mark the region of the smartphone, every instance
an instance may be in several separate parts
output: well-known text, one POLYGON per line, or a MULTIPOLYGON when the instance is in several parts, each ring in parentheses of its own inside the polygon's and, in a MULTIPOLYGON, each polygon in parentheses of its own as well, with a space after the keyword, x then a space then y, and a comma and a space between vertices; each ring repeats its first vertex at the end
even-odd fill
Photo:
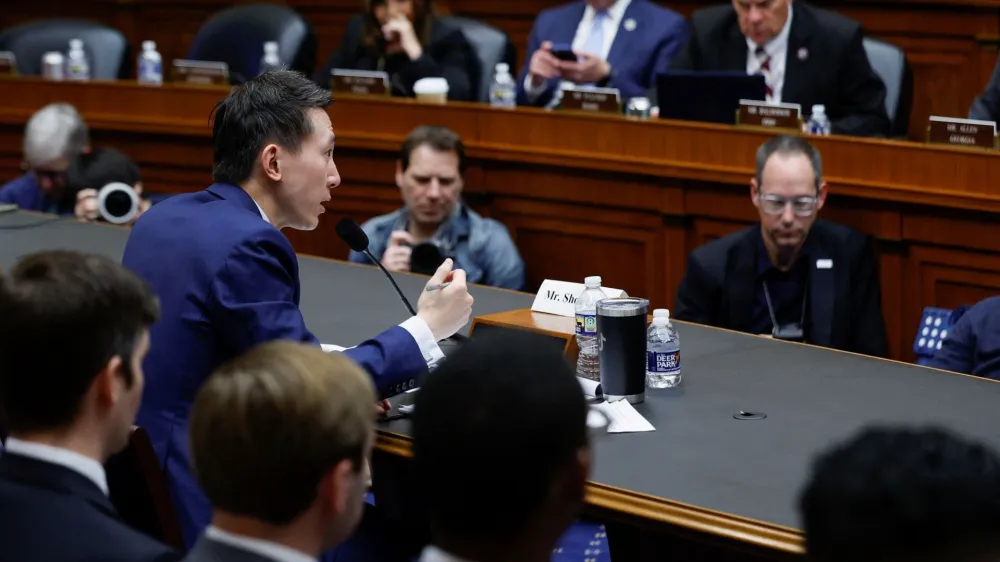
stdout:
POLYGON ((554 44, 551 50, 554 56, 560 60, 568 62, 576 62, 578 59, 577 55, 574 53, 570 44, 554 44))

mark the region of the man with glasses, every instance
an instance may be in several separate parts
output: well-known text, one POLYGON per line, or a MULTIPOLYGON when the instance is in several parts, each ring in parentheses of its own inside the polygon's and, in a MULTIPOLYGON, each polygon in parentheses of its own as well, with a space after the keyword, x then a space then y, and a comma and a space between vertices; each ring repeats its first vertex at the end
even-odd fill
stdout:
POLYGON ((76 204, 76 193, 68 188, 67 174, 71 166, 80 154, 89 151, 89 132, 86 124, 73 106, 65 103, 53 103, 42 108, 31 117, 26 126, 23 144, 25 174, 0 187, 0 204, 15 204, 23 210, 72 215, 76 204))
POLYGON ((796 136, 779 136, 764 143, 757 151, 755 176, 750 183, 750 197, 760 216, 760 223, 699 247, 689 257, 688 268, 678 290, 674 314, 676 319, 876 356, 888 355, 875 260, 867 237, 848 227, 815 219, 827 196, 819 153, 805 140, 796 136))

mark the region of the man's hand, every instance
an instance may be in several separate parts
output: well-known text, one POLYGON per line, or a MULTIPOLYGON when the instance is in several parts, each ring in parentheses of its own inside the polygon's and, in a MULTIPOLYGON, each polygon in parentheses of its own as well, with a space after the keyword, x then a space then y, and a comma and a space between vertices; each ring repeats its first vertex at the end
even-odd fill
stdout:
POLYGON ((382 32, 385 39, 388 42, 387 53, 391 54, 395 47, 405 52, 411 60, 415 60, 421 56, 423 51, 422 47, 413 27, 412 22, 404 16, 399 16, 394 18, 382 26, 382 32))
POLYGON ((379 402, 375 405, 376 411, 376 415, 380 417, 385 415, 391 410, 392 406, 388 399, 384 399, 379 402))
POLYGON ((537 88, 550 79, 559 76, 560 72, 559 65, 560 61, 551 52, 552 42, 546 41, 542 43, 540 48, 531 55, 529 66, 529 75, 532 87, 537 88))
POLYGON ((94 189, 85 189, 78 191, 74 211, 75 217, 86 220, 95 220, 99 217, 98 199, 97 201, 98 192, 94 189))
POLYGON ((451 282, 447 288, 430 291, 423 291, 418 301, 418 311, 417 316, 423 319, 431 330, 436 340, 440 341, 451 336, 468 323, 471 313, 474 300, 468 291, 466 283, 466 274, 464 270, 452 270, 453 262, 451 258, 445 260, 428 282, 426 286, 432 286, 447 282, 451 282))
POLYGON ((611 72, 611 67, 608 62, 595 55, 580 52, 576 53, 579 60, 571 62, 563 61, 558 61, 559 65, 560 73, 563 79, 580 84, 600 82, 609 76, 611 72))
POLYGON ((415 244, 414 238, 405 230, 393 231, 390 236, 389 244, 381 259, 382 264, 388 271, 401 271, 406 272, 410 271, 410 259, 412 250, 411 246, 415 244))

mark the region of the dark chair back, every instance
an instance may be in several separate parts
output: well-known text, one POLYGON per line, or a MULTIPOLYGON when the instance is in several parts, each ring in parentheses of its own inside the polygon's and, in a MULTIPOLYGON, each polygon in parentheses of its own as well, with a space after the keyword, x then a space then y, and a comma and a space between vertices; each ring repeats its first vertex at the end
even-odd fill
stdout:
POLYGON ((492 25, 473 19, 459 16, 441 16, 443 21, 460 29, 476 54, 479 64, 478 83, 473 84, 476 100, 482 102, 489 102, 489 90, 497 62, 505 62, 509 64, 511 75, 516 78, 518 70, 514 65, 516 52, 513 44, 505 33, 492 25))
POLYGON ((109 459, 106 465, 107 478, 111 500, 122 519, 132 527, 180 551, 185 549, 180 526, 162 468, 145 430, 140 427, 132 427, 127 448, 109 459))
POLYGON ((289 68, 303 72, 310 77, 315 69, 316 39, 312 28, 305 19, 292 9, 281 5, 264 3, 233 6, 215 14, 199 29, 187 56, 191 60, 224 62, 228 65, 234 84, 251 79, 258 74, 265 41, 277 41, 280 60, 289 68))
POLYGON ((69 49, 69 41, 76 38, 81 39, 90 64, 92 78, 113 80, 128 77, 130 65, 125 64, 128 52, 128 46, 124 35, 117 30, 100 23, 81 19, 47 19, 30 22, 4 30, 0 35, 0 51, 12 51, 16 57, 18 72, 24 75, 42 75, 42 57, 46 52, 57 51, 66 54, 69 49))
POLYGON ((889 43, 866 37, 862 41, 871 66, 876 73, 882 80, 886 88, 886 97, 885 104, 891 127, 890 137, 906 137, 912 105, 913 91, 913 80, 911 70, 903 50, 889 43))

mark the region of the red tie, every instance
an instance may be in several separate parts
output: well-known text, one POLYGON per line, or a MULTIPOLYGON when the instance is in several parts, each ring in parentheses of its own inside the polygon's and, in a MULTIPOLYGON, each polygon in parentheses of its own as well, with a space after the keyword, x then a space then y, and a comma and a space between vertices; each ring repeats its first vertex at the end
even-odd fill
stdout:
POLYGON ((765 79, 766 101, 772 101, 773 97, 773 90, 770 81, 770 57, 762 47, 758 47, 755 51, 755 55, 760 63, 761 72, 765 79))

